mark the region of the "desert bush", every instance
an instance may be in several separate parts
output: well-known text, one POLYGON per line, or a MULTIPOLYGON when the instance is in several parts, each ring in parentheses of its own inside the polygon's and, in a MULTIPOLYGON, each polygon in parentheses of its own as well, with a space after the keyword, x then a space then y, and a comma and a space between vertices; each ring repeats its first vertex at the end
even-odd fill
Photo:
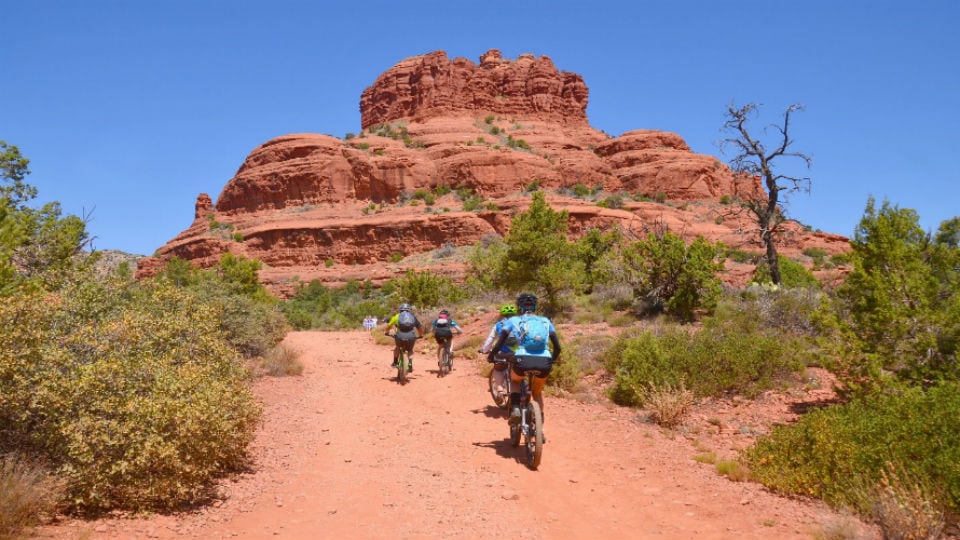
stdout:
POLYGON ((271 376, 286 376, 301 375, 303 371, 304 366, 299 360, 297 352, 288 346, 280 344, 270 350, 263 358, 263 366, 267 374, 271 376))
POLYGON ((670 428, 680 425, 689 413, 695 402, 692 392, 686 389, 682 380, 678 385, 649 383, 635 389, 641 400, 643 407, 650 412, 652 420, 659 425, 670 428))
POLYGON ((402 278, 393 281, 398 295, 404 301, 422 308, 435 307, 444 304, 450 304, 462 300, 465 296, 465 291, 449 278, 427 271, 418 272, 410 269, 402 278))
POLYGON ((887 469, 882 471, 879 483, 866 487, 863 494, 869 514, 880 527, 885 540, 939 540, 945 525, 944 512, 935 493, 936 489, 888 464, 887 469))
POLYGON ((392 297, 395 287, 390 281, 377 290, 369 280, 361 283, 351 280, 342 288, 330 288, 315 279, 306 284, 301 283, 293 296, 279 306, 280 310, 286 317, 292 327, 299 330, 318 328, 332 329, 357 328, 361 323, 364 317, 372 315, 382 319, 390 314, 395 307, 392 297))
POLYGON ((684 384, 696 397, 719 396, 735 393, 751 397, 768 389, 782 385, 801 372, 805 366, 804 349, 794 340, 716 323, 694 333, 673 325, 662 326, 652 330, 626 331, 610 348, 604 357, 607 370, 615 374, 615 384, 611 391, 611 397, 616 403, 635 406, 643 405, 643 389, 652 384, 659 386, 684 384))
POLYGON ((46 517, 51 516, 62 499, 64 488, 63 482, 52 475, 44 466, 33 460, 28 460, 14 454, 0 455, 0 539, 10 539, 19 538, 24 529, 40 523, 46 517))
POLYGON ((0 350, 5 351, 0 367, 0 446, 15 447, 43 457, 68 484, 67 501, 76 510, 93 512, 110 509, 170 509, 205 499, 214 477, 242 466, 259 417, 259 408, 246 383, 248 375, 221 334, 218 309, 162 280, 121 287, 86 280, 71 284, 55 294, 35 293, 15 295, 0 305, 0 350))
POLYGON ((694 321, 698 313, 711 311, 716 304, 722 291, 720 279, 715 275, 722 269, 722 245, 709 243, 703 237, 698 237, 688 246, 681 237, 668 231, 648 234, 644 240, 628 244, 616 244, 607 254, 601 266, 605 281, 625 284, 631 287, 635 302, 635 310, 642 314, 652 314, 665 311, 678 320, 689 322, 694 321))
POLYGON ((852 269, 844 282, 836 291, 833 318, 825 318, 826 326, 834 331, 835 361, 831 367, 850 392, 868 392, 890 384, 927 385, 936 380, 960 380, 960 247, 950 242, 951 220, 944 221, 934 240, 923 230, 915 211, 897 208, 885 202, 878 210, 871 199, 852 240, 852 269))
POLYGON ((613 338, 608 336, 589 336, 561 342, 563 346, 560 363, 554 365, 547 382, 548 386, 568 392, 575 392, 581 387, 584 376, 594 373, 603 367, 603 357, 608 347, 613 343, 613 338))
POLYGON ((862 486, 881 486, 884 471, 891 462, 917 485, 937 486, 942 490, 944 507, 954 515, 960 513, 960 426, 956 419, 956 411, 960 409, 960 383, 950 382, 935 385, 926 389, 916 387, 867 396, 839 405, 813 411, 802 416, 795 425, 776 426, 770 434, 762 437, 741 456, 753 472, 754 478, 772 489, 785 493, 817 497, 837 506, 850 506, 868 515, 871 510, 863 501, 862 486), (851 482, 860 477, 861 483, 851 482))
POLYGON ((747 481, 750 477, 750 470, 737 461, 729 460, 722 460, 715 463, 715 468, 717 473, 728 478, 733 481, 740 482, 747 481))
MULTIPOLYGON (((822 285, 812 273, 799 263, 782 255, 778 255, 778 262, 781 278, 780 286, 789 288, 796 287, 821 287, 822 285)), ((758 263, 753 276, 753 281, 757 283, 767 283, 771 281, 769 266, 765 258, 758 263)))

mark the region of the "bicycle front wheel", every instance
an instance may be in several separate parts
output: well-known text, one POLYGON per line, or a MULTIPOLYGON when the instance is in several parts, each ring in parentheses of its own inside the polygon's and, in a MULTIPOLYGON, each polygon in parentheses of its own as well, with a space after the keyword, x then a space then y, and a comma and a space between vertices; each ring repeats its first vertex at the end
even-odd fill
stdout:
POLYGON ((541 461, 544 441, 543 440, 543 420, 542 411, 539 403, 531 400, 527 407, 527 412, 529 420, 529 427, 526 438, 526 443, 527 465, 533 470, 537 469, 541 461))
POLYGON ((496 381, 496 370, 492 368, 488 377, 488 383, 489 391, 494 402, 499 408, 504 409, 507 407, 509 400, 509 393, 498 391, 496 381))
POLYGON ((406 353, 401 353, 399 357, 398 362, 397 382, 402 385, 407 383, 407 357, 406 353))

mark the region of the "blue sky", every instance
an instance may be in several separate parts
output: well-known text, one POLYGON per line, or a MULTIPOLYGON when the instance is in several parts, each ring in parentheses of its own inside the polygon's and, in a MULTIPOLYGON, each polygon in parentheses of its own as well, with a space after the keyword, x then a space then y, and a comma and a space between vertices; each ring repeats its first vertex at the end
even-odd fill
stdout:
POLYGON ((283 0, 259 1, 192 0, 0 0, 3 29, 0 33, 0 139, 17 146, 31 162, 28 182, 39 189, 38 203, 59 200, 66 214, 90 214, 95 247, 148 255, 191 224, 197 193, 217 196, 251 150, 274 137, 303 131, 341 136, 360 130, 359 95, 384 71, 406 57, 439 50, 477 62, 481 54, 496 47, 509 59, 526 52, 549 56, 559 69, 581 74, 591 92, 587 115, 592 126, 614 136, 637 128, 678 132, 696 152, 729 159, 718 147, 727 104, 762 103, 754 129, 780 121, 786 106, 801 102, 806 108, 792 119, 793 148, 814 158, 809 171, 798 162, 784 162, 781 171, 811 177, 812 192, 789 197, 788 215, 816 229, 851 236, 869 196, 917 211, 926 230, 960 213, 960 30, 960 2, 953 0, 692 1, 555 1, 471 2, 450 0, 336 2, 283 0))

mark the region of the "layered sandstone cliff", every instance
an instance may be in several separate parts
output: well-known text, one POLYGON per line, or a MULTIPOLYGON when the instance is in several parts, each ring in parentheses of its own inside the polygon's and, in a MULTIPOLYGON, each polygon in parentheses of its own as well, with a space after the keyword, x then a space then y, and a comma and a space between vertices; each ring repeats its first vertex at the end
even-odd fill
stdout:
MULTIPOLYGON (((763 195, 757 179, 739 178, 715 157, 693 153, 679 134, 641 129, 612 137, 589 126, 586 114, 588 90, 580 75, 559 71, 548 57, 525 54, 511 61, 491 49, 476 64, 463 58, 451 60, 441 51, 405 59, 379 77, 362 95, 360 103, 362 132, 342 139, 319 134, 295 134, 278 137, 254 148, 214 202, 205 193, 197 197, 194 224, 139 264, 138 276, 150 275, 174 255, 210 267, 226 252, 263 260, 266 267, 260 276, 278 291, 293 278, 341 282, 347 278, 384 280, 424 261, 395 261, 439 249, 471 245, 488 235, 503 235, 509 227, 510 216, 526 207, 533 186, 545 191, 552 206, 569 209, 573 236, 592 226, 617 224, 640 232, 660 223, 689 238, 698 234, 736 246, 757 249, 749 220, 723 209, 721 199, 763 195), (616 209, 604 208, 596 202, 611 195, 621 202, 616 209)), ((788 237, 787 252, 814 246, 833 252, 847 249, 845 237, 807 233, 797 226, 788 237)), ((457 277, 464 267, 448 260, 442 269, 457 277)))

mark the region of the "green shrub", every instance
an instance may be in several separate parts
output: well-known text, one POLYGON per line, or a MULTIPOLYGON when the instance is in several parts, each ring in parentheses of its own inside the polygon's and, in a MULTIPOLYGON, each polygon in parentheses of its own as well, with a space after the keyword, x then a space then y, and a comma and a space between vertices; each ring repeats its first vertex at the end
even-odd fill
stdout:
POLYGON ((481 196, 473 195, 464 200, 463 201, 463 211, 475 211, 482 208, 484 200, 481 196))
POLYGON ((450 304, 462 300, 465 296, 464 289, 456 284, 449 278, 426 271, 419 272, 410 270, 401 278, 393 281, 398 295, 407 302, 422 308, 439 306, 441 304, 450 304))
POLYGON ((861 497, 860 485, 879 485, 884 470, 891 464, 925 484, 939 486, 947 509, 955 515, 960 511, 960 427, 956 415, 960 407, 960 384, 953 382, 933 386, 927 389, 912 388, 889 394, 876 394, 841 405, 816 410, 805 415, 795 424, 776 427, 742 455, 757 480, 778 492, 818 497, 832 504, 850 506, 869 514, 861 497))
POLYGON ((67 501, 76 510, 93 512, 116 508, 134 510, 175 508, 207 498, 214 477, 243 466, 259 417, 259 407, 246 382, 247 374, 222 336, 217 309, 163 280, 121 287, 86 281, 71 284, 56 295, 16 295, 0 305, 0 350, 4 351, 4 361, 0 363, 0 444, 43 456, 68 484, 67 501))
POLYGON ((280 344, 269 351, 263 358, 263 366, 267 374, 271 376, 288 376, 301 375, 303 371, 304 366, 299 360, 297 352, 286 345, 280 344))
POLYGON ((621 246, 604 260, 606 281, 622 283, 632 288, 637 311, 642 314, 651 314, 665 311, 678 320, 689 322, 695 320, 698 313, 711 311, 720 297, 721 283, 716 275, 722 268, 721 245, 708 243, 703 237, 698 237, 688 246, 680 236, 668 231, 659 234, 651 233, 643 240, 621 246))
POLYGON ((619 209, 623 208, 623 200, 622 196, 618 195, 611 195, 596 204, 602 207, 614 209, 619 209))
POLYGON ((781 385, 803 370, 805 363, 801 351, 807 350, 794 340, 717 324, 692 333, 680 327, 664 326, 657 331, 627 332, 607 351, 605 358, 607 369, 615 374, 615 384, 611 391, 611 398, 617 403, 634 406, 642 405, 645 391, 652 385, 659 387, 666 385, 676 387, 683 383, 697 397, 725 395, 735 393, 752 397, 766 390, 781 385))
MULTIPOLYGON (((822 285, 812 273, 799 263, 787 258, 782 255, 778 255, 779 267, 781 279, 780 285, 784 287, 821 287, 822 285)), ((759 283, 771 282, 770 269, 764 257, 757 265, 752 281, 759 283)))
POLYGON ((370 280, 361 283, 350 281, 342 288, 328 288, 316 279, 308 284, 301 284, 294 295, 280 306, 281 311, 285 314, 291 326, 297 329, 325 328, 332 329, 357 328, 365 316, 374 315, 381 319, 389 314, 394 307, 391 297, 396 287, 389 281, 379 289, 374 289, 370 280))
POLYGON ((401 262, 404 258, 403 254, 399 252, 395 252, 389 256, 388 261, 392 263, 397 263, 401 262))

